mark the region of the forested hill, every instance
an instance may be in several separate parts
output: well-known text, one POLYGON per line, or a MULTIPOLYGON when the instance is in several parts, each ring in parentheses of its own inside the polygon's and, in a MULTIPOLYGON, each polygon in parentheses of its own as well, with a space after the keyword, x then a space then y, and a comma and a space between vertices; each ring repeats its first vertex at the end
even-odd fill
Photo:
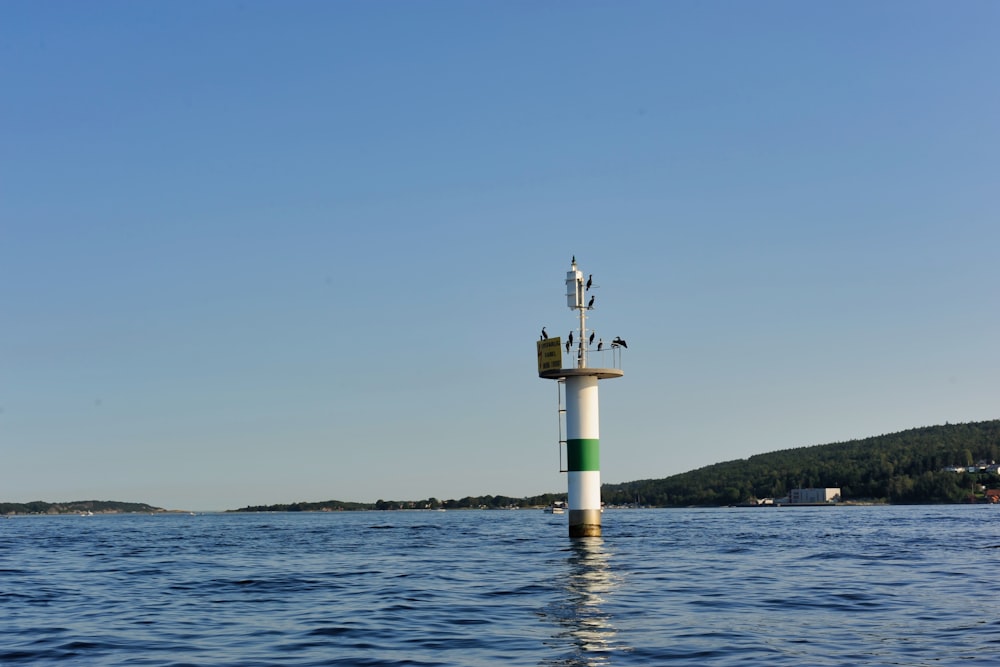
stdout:
POLYGON ((34 501, 26 503, 14 503, 0 502, 0 515, 19 514, 66 514, 89 513, 114 514, 123 513, 154 513, 165 512, 164 509, 141 503, 113 501, 86 500, 61 503, 53 503, 42 501, 34 501))
MULTIPOLYGON (((602 485, 602 500, 608 505, 642 504, 656 506, 717 506, 785 496, 793 488, 840 487, 843 500, 901 503, 941 503, 968 502, 971 492, 982 498, 981 486, 1000 489, 1000 476, 986 472, 970 474, 942 470, 950 466, 970 466, 981 461, 1000 461, 1000 420, 984 422, 927 427, 847 442, 790 449, 712 465, 672 477, 602 485)), ((529 497, 485 496, 446 500, 433 498, 405 501, 380 500, 373 504, 337 501, 309 502, 242 508, 239 512, 431 509, 502 508, 539 506, 566 499, 566 493, 552 493, 529 497)))
MULTIPOLYGON (((843 501, 873 501, 895 503, 943 503, 968 502, 973 495, 982 500, 983 488, 1000 488, 1000 475, 986 471, 956 473, 944 468, 1000 461, 1000 420, 980 422, 926 427, 846 442, 789 449, 716 464, 666 478, 602 485, 602 500, 608 505, 642 504, 656 506, 717 506, 785 496, 793 488, 840 487, 843 501)), ((326 511, 372 509, 442 509, 520 507, 544 505, 567 498, 564 492, 517 499, 504 496, 467 497, 457 500, 382 501, 373 504, 336 501, 250 507, 235 511, 326 511)), ((0 514, 27 513, 80 513, 159 512, 165 511, 145 504, 108 501, 79 501, 68 503, 0 503, 0 514)))
POLYGON ((958 473, 942 470, 948 466, 970 466, 981 461, 1000 461, 1000 420, 926 427, 847 442, 789 449, 721 463, 665 478, 603 485, 602 497, 607 504, 639 503, 658 506, 720 505, 785 496, 792 488, 841 487, 843 500, 871 500, 895 503, 940 503, 968 501, 971 493, 982 485, 992 488, 1000 487, 1000 477, 991 473, 958 473))

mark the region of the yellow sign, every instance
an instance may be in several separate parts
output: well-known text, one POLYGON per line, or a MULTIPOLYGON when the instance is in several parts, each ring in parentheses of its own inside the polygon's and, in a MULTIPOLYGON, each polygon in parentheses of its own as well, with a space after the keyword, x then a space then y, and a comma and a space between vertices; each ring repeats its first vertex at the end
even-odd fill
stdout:
POLYGON ((561 369, 562 351, 559 337, 536 341, 538 366, 538 373, 546 371, 561 369))

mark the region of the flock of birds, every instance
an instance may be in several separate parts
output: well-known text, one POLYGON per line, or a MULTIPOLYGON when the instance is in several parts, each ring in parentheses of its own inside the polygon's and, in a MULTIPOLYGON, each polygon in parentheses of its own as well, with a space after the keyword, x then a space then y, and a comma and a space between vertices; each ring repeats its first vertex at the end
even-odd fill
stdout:
MULTIPOLYGON (((611 341, 610 348, 617 348, 619 347, 627 349, 627 344, 625 340, 617 336, 611 341)), ((565 346, 567 354, 573 345, 574 337, 574 332, 571 330, 568 335, 565 346)), ((546 331, 546 327, 542 327, 540 336, 540 340, 545 340, 549 337, 546 331)), ((602 351, 604 346, 603 339, 598 339, 597 350, 602 351)), ((592 332, 589 337, 589 344, 593 344, 596 333, 592 332)), ((583 345, 581 340, 580 344, 581 350, 583 345)))
MULTIPOLYGON (((626 341, 617 335, 612 341, 610 346, 612 349, 619 348, 623 348, 627 349, 626 341)), ((573 345, 574 337, 572 329, 568 335, 565 346, 566 352, 569 353, 573 345)), ((589 291, 593 285, 593 276, 589 273, 585 288, 585 291, 589 291)), ((588 310, 594 309, 595 297, 592 295, 589 300, 587 307, 588 310)), ((546 327, 542 326, 540 340, 545 340, 549 337, 546 331, 546 327)), ((602 352, 604 348, 603 339, 598 339, 597 350, 602 352)), ((588 342, 593 345, 596 332, 591 332, 588 342)), ((583 341, 579 342, 579 354, 583 353, 583 341)))

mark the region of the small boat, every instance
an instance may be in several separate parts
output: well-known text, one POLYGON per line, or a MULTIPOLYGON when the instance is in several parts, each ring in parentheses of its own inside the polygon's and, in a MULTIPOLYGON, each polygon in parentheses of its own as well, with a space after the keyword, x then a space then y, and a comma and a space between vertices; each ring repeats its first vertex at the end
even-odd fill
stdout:
POLYGON ((566 508, 566 502, 562 501, 555 501, 550 505, 544 508, 544 513, 559 514, 563 514, 566 508))

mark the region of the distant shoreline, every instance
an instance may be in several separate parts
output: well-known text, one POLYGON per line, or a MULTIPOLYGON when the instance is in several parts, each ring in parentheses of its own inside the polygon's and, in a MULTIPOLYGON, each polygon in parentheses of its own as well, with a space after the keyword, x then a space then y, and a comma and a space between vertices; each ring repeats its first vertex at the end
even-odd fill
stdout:
POLYGON ((113 501, 82 500, 78 501, 52 503, 44 501, 33 501, 26 503, 0 503, 0 515, 12 516, 19 515, 82 515, 86 516, 102 514, 159 514, 184 512, 180 510, 169 510, 144 503, 113 501))

